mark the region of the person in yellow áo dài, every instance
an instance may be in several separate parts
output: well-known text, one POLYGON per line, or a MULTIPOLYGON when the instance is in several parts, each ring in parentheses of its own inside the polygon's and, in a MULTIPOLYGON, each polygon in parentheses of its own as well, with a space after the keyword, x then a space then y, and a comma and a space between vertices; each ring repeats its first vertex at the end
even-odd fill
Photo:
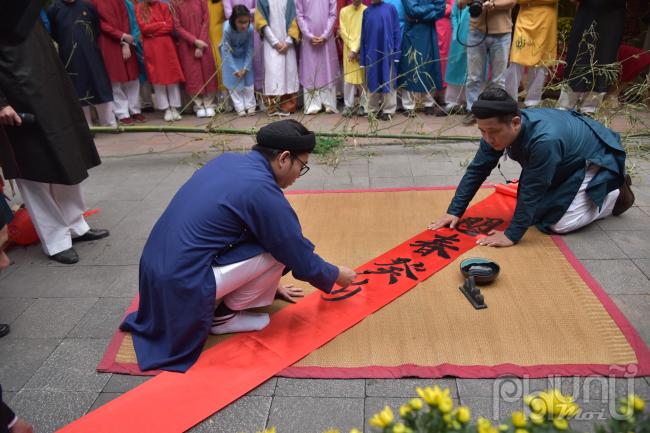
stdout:
POLYGON ((520 7, 515 25, 510 54, 510 64, 506 77, 506 90, 516 101, 520 83, 524 73, 524 69, 528 67, 526 93, 524 103, 526 107, 538 106, 541 102, 547 67, 555 63, 557 56, 557 34, 558 0, 517 0, 520 7))
POLYGON ((342 115, 349 118, 356 111, 358 115, 365 115, 366 95, 363 88, 364 72, 359 63, 359 56, 361 32, 363 13, 366 7, 360 0, 353 0, 353 3, 341 9, 339 17, 339 35, 343 43, 343 63, 344 101, 345 107, 342 115), (355 96, 358 91, 360 97, 358 110, 355 107, 355 96))

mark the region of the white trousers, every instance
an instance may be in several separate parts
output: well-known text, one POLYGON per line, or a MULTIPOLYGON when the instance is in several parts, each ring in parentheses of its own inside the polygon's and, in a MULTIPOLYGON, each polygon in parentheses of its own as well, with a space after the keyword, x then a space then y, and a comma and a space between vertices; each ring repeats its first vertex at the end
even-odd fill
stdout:
POLYGON ((558 108, 567 110, 574 109, 578 109, 578 105, 580 105, 579 110, 585 113, 595 113, 599 108, 605 95, 605 92, 574 92, 570 87, 566 86, 567 87, 562 89, 558 102, 558 108))
POLYGON ((317 114, 323 107, 332 111, 337 112, 336 88, 333 86, 319 89, 303 89, 304 109, 305 114, 317 114))
MULTIPOLYGON (((99 125, 102 126, 106 126, 115 127, 116 125, 115 115, 113 111, 113 102, 107 102, 100 104, 94 105, 97 112, 99 125)), ((88 126, 92 126, 91 107, 87 105, 82 107, 88 126)))
POLYGON ((433 107, 435 103, 435 99, 433 95, 429 93, 414 92, 406 90, 401 90, 402 107, 406 110, 414 110, 416 106, 416 100, 420 97, 422 98, 424 107, 433 107))
MULTIPOLYGON (((529 107, 537 105, 541 102, 546 72, 546 67, 528 67, 526 97, 524 101, 525 106, 529 107)), ((525 66, 517 63, 511 63, 506 72, 506 89, 513 98, 517 100, 519 86, 524 74, 525 66)))
POLYGON ((205 94, 202 94, 191 96, 194 104, 194 110, 195 112, 202 108, 214 108, 215 106, 214 102, 216 97, 216 93, 209 93, 205 94))
POLYGON ((159 110, 166 110, 171 107, 176 108, 181 108, 181 98, 180 87, 178 83, 174 84, 165 85, 153 84, 154 92, 153 98, 155 108, 159 110))
POLYGON ((445 101, 447 108, 451 108, 457 106, 465 105, 465 85, 456 85, 448 83, 445 94, 445 101))
POLYGON ((230 90, 230 96, 232 100, 235 111, 239 113, 247 110, 256 107, 256 103, 254 91, 254 86, 250 86, 248 87, 244 87, 238 90, 236 89, 230 90))
POLYGON ((275 297, 280 279, 285 266, 277 261, 268 253, 264 253, 247 260, 224 266, 213 267, 216 283, 216 298, 221 299, 228 308, 234 311, 240 311, 245 309, 266 306, 271 304, 275 297))
POLYGON ((16 183, 41 241, 42 246, 46 255, 50 256, 69 249, 72 245, 71 238, 83 235, 90 229, 84 218, 85 205, 83 200, 81 185, 67 185, 43 183, 22 179, 16 179, 16 183))
POLYGON ((112 82, 113 99, 114 111, 117 118, 122 119, 130 117, 130 114, 138 114, 141 112, 140 99, 140 84, 138 79, 127 82, 112 82))
POLYGON ((359 96, 359 106, 366 108, 367 104, 367 96, 365 90, 363 86, 359 84, 353 84, 343 81, 343 87, 344 103, 345 107, 352 108, 355 106, 355 97, 358 90, 359 96))
POLYGON ((377 111, 381 110, 385 113, 390 114, 394 114, 396 110, 397 104, 397 90, 393 90, 388 93, 382 93, 376 92, 370 94, 368 99, 369 111, 377 112, 377 111))
POLYGON ((550 227, 554 232, 562 234, 571 232, 589 224, 594 221, 604 218, 611 215, 620 192, 618 189, 610 192, 605 198, 600 210, 593 201, 587 196, 586 191, 588 184, 598 171, 600 167, 596 165, 591 165, 588 168, 584 179, 577 194, 566 212, 558 222, 550 227))

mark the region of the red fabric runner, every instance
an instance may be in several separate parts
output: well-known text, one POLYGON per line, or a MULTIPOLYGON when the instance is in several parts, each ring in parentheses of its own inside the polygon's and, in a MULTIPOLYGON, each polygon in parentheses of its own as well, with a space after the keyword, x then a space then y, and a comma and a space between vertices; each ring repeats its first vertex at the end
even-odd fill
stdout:
POLYGON ((182 432, 210 416, 375 312, 435 273, 475 246, 476 235, 493 229, 504 230, 508 225, 517 200, 510 195, 496 192, 466 211, 458 230, 444 229, 435 232, 426 230, 357 269, 359 274, 354 284, 345 289, 336 288, 328 295, 316 292, 294 305, 286 307, 273 315, 270 325, 262 331, 237 335, 205 351, 194 366, 184 374, 165 372, 121 396, 63 428, 58 432, 105 433, 182 432))

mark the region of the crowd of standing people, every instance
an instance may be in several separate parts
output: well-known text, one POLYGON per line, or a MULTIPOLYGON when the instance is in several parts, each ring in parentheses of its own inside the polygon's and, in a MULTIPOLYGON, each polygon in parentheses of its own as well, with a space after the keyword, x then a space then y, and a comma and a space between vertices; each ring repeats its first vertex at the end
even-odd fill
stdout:
MULTIPOLYGON (((525 75, 524 103, 527 108, 540 104, 549 69, 558 63, 558 0, 130 0, 55 0, 43 15, 62 61, 74 83, 88 123, 92 124, 91 105, 97 110, 96 121, 103 126, 126 125, 147 121, 140 111, 152 107, 163 112, 164 121, 179 120, 184 107, 191 105, 197 118, 213 118, 220 100, 242 117, 262 110, 273 116, 287 116, 302 107, 305 114, 338 113, 338 97, 343 97, 343 116, 374 114, 380 119, 389 121, 400 105, 406 115, 413 115, 417 106, 430 115, 467 114, 462 122, 468 125, 476 121, 470 110, 481 90, 493 85, 507 90, 516 100, 525 75)), ((622 38, 626 1, 580 0, 566 55, 565 81, 557 108, 596 112, 613 78, 601 69, 614 62, 622 38)))

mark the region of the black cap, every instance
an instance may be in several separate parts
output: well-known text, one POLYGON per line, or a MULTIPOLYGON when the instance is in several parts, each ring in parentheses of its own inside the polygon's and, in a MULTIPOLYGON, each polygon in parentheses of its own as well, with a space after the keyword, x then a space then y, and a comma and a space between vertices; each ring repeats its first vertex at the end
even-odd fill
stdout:
POLYGON ((298 153, 306 152, 311 153, 315 147, 316 141, 314 133, 306 128, 299 122, 292 119, 287 119, 271 123, 260 128, 256 136, 257 145, 262 147, 298 153))

